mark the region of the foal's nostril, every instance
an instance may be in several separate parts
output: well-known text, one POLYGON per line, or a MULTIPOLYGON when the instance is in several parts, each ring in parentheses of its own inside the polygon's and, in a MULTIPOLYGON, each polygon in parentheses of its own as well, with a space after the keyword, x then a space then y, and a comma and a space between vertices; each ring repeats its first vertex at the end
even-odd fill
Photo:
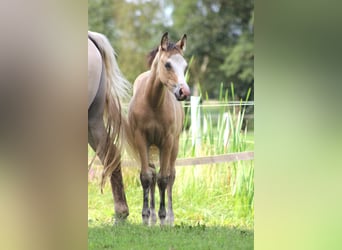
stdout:
POLYGON ((174 89, 174 93, 177 99, 177 100, 182 101, 186 99, 190 94, 190 91, 187 85, 182 84, 178 84, 176 88, 174 89))

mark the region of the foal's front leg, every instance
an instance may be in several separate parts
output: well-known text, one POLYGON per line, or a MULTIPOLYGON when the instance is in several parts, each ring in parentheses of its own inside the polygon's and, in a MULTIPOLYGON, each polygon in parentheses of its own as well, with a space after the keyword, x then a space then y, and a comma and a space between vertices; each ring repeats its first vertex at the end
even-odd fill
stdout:
POLYGON ((172 192, 173 186, 175 179, 176 173, 175 166, 175 162, 177 157, 178 151, 179 140, 180 139, 176 138, 174 144, 174 146, 172 150, 170 161, 170 179, 168 183, 167 189, 168 199, 168 206, 167 219, 169 224, 172 225, 173 225, 174 221, 174 216, 172 202, 172 192))
POLYGON ((142 214, 142 218, 143 224, 149 225, 148 224, 150 215, 150 211, 148 205, 148 199, 150 187, 150 184, 152 179, 148 174, 141 172, 140 174, 140 178, 141 184, 143 188, 143 203, 142 214))
POLYGON ((175 179, 175 170, 173 170, 172 172, 171 170, 171 175, 167 186, 168 202, 167 223, 168 221, 169 225, 173 226, 174 220, 174 216, 172 202, 172 190, 175 179))
POLYGON ((155 207, 155 195, 156 177, 156 172, 155 165, 151 163, 150 162, 149 166, 152 171, 152 182, 150 188, 150 225, 152 225, 156 224, 156 220, 157 220, 156 216, 155 207))
POLYGON ((151 185, 153 182, 153 173, 149 167, 148 160, 148 153, 146 143, 146 141, 143 135, 143 134, 138 131, 136 131, 134 135, 135 135, 135 142, 137 146, 139 153, 141 164, 141 166, 140 179, 143 190, 143 199, 142 218, 143 224, 144 224, 148 225, 150 214, 149 203, 148 205, 149 198, 149 194, 151 185))
POLYGON ((166 215, 165 200, 165 192, 169 181, 169 177, 167 176, 162 176, 161 173, 159 173, 157 179, 158 186, 160 195, 160 205, 159 209, 158 214, 160 220, 160 224, 163 225, 165 224, 166 215))
POLYGON ((170 181, 170 165, 169 167, 171 152, 170 154, 170 149, 173 145, 172 140, 170 140, 165 143, 160 151, 160 171, 157 177, 157 181, 160 195, 160 206, 158 214, 160 220, 160 224, 163 225, 165 224, 166 215, 165 200, 165 195, 166 189, 170 181))

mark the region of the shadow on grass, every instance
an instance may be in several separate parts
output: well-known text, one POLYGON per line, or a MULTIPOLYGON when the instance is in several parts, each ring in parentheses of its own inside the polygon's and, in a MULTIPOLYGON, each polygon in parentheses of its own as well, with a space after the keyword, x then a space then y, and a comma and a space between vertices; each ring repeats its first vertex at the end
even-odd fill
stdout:
POLYGON ((155 226, 149 227, 135 224, 127 223, 119 225, 98 225, 90 222, 88 228, 88 250, 108 249, 123 250, 132 249, 149 249, 157 250, 161 249, 166 250, 179 250, 184 249, 188 250, 195 249, 197 250, 202 249, 254 249, 254 232, 251 230, 247 230, 236 228, 207 226, 199 224, 195 226, 183 224, 177 225, 173 227, 165 227, 155 226))

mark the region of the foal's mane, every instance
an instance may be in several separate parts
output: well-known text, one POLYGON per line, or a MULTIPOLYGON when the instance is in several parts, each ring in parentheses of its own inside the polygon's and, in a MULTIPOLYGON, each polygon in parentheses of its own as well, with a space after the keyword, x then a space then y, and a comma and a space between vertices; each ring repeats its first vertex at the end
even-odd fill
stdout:
MULTIPOLYGON (((148 67, 150 68, 156 55, 157 55, 159 48, 159 46, 155 48, 151 51, 150 52, 147 56, 148 67)), ((181 49, 178 48, 175 43, 169 42, 168 44, 167 51, 172 51, 170 50, 176 49, 181 54, 183 54, 181 49)))

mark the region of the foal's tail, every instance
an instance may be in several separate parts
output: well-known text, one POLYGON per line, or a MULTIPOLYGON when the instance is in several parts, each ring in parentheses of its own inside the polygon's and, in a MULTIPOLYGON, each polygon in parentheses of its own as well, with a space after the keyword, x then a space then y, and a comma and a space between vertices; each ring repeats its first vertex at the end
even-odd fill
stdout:
POLYGON ((130 96, 131 85, 122 74, 117 63, 115 56, 116 55, 114 50, 107 38, 103 34, 88 31, 88 37, 93 41, 100 52, 103 60, 106 76, 106 91, 105 108, 104 112, 107 135, 105 140, 100 145, 96 151, 104 155, 103 165, 104 165, 101 182, 101 190, 102 190, 108 176, 109 178, 113 172, 120 166, 122 147, 125 127, 128 125, 121 106, 122 102, 127 101, 130 96))

